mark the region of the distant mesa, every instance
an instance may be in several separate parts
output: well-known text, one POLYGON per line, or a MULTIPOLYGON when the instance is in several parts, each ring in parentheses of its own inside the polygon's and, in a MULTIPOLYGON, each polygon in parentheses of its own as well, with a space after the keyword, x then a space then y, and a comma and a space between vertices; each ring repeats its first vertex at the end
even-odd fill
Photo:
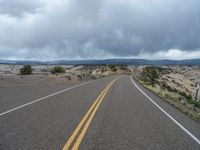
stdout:
POLYGON ((104 60, 65 60, 47 61, 46 62, 40 61, 21 60, 0 60, 0 64, 4 64, 23 65, 27 64, 34 65, 96 65, 113 64, 118 64, 133 65, 137 66, 142 65, 158 65, 156 66, 163 65, 200 65, 200 59, 196 59, 180 60, 156 60, 138 59, 106 59, 104 60))

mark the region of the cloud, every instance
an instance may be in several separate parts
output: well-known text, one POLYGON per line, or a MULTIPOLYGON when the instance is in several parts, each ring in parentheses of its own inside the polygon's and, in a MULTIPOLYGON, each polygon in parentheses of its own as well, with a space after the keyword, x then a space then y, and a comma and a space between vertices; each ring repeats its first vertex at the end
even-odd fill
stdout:
POLYGON ((42 1, 39 0, 35 1, 19 0, 0 0, 0 14, 7 14, 13 16, 21 16, 23 13, 28 12, 32 13, 36 11, 40 6, 41 4, 42 6, 42 1))
POLYGON ((42 0, 35 2, 29 2, 25 0, 0 0, 0 58, 43 59, 54 59, 65 58, 69 59, 108 58, 144 57, 148 55, 152 59, 160 58, 162 54, 165 58, 170 58, 169 52, 176 50, 180 52, 178 59, 186 54, 197 53, 200 51, 200 0, 185 1, 179 0, 170 0, 166 1, 158 0, 117 0, 119 1, 111 0, 58 0, 42 0))
POLYGON ((187 51, 176 49, 172 49, 168 50, 163 52, 164 51, 159 51, 152 54, 150 53, 142 53, 135 57, 136 58, 153 59, 151 58, 156 59, 164 59, 175 60, 190 59, 195 59, 200 58, 200 51, 187 51))

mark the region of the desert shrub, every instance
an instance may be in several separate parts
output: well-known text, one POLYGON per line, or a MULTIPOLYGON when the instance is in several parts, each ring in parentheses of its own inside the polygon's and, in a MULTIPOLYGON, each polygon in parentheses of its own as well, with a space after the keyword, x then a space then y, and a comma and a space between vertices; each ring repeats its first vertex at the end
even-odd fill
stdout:
POLYGON ((157 68, 161 75, 162 74, 169 74, 170 73, 174 71, 170 68, 166 68, 158 67, 157 68))
POLYGON ((193 99, 187 99, 187 101, 188 103, 193 104, 198 108, 200 108, 200 102, 192 100, 193 99))
POLYGON ((127 65, 121 65, 119 66, 121 70, 128 70, 128 69, 127 65))
POLYGON ((115 68, 115 65, 110 64, 109 66, 108 64, 108 68, 112 69, 115 68))
POLYGON ((77 75, 77 77, 80 81, 82 78, 82 76, 81 75, 77 75))
POLYGON ((177 91, 177 93, 178 93, 182 96, 188 100, 192 100, 193 99, 191 94, 187 94, 187 93, 181 91, 177 91))
POLYGON ((187 98, 190 100, 194 99, 193 98, 191 94, 189 94, 187 98))
POLYGON ((180 92, 176 90, 177 89, 174 89, 165 83, 164 82, 160 84, 162 89, 167 90, 170 92, 178 92, 176 93, 180 92))
POLYGON ((117 69, 115 65, 108 65, 108 68, 112 71, 114 72, 118 70, 117 69))
POLYGON ((71 76, 69 75, 64 76, 69 80, 71 80, 71 76))
POLYGON ((109 66, 108 64, 108 68, 112 71, 114 72, 118 70, 117 69, 115 65, 110 64, 109 66))
POLYGON ((142 74, 142 78, 141 76, 142 80, 147 81, 152 85, 154 86, 154 85, 159 77, 159 71, 156 67, 150 66, 152 67, 147 67, 143 69, 142 74))
POLYGON ((90 79, 96 79, 96 76, 92 75, 90 75, 90 79))
POLYGON ((116 72, 117 70, 117 68, 112 68, 111 71, 116 72))
POLYGON ((31 65, 24 65, 20 70, 20 74, 23 75, 27 75, 32 74, 32 69, 31 65))
POLYGON ((65 73, 65 69, 63 67, 59 66, 55 66, 51 71, 52 74, 65 73))

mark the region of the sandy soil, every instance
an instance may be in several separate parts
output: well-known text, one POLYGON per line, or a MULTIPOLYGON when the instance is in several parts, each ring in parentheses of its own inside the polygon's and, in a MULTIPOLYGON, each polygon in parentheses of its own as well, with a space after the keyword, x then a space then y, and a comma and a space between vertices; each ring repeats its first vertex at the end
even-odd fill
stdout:
POLYGON ((106 65, 102 66, 93 66, 95 65, 89 66, 72 66, 60 65, 65 69, 65 73, 59 74, 51 74, 51 71, 54 66, 53 65, 49 66, 43 65, 32 65, 33 72, 32 75, 20 75, 20 68, 24 67, 21 65, 8 65, 0 64, 0 86, 6 86, 6 85, 10 86, 14 85, 35 84, 58 84, 70 82, 77 82, 81 80, 88 80, 100 78, 107 76, 119 74, 124 74, 128 72, 129 72, 129 68, 125 67, 125 69, 119 66, 115 66, 116 71, 113 71, 110 67, 106 65))

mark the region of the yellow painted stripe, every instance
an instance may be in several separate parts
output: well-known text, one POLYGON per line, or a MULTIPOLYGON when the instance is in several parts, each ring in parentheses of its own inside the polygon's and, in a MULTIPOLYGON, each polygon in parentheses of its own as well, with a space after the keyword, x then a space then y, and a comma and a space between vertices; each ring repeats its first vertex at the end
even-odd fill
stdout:
POLYGON ((71 136, 68 140, 66 144, 65 145, 62 150, 68 150, 68 149, 76 136, 84 123, 93 109, 100 98, 103 94, 107 89, 108 89, 109 85, 113 82, 109 83, 106 87, 98 97, 90 108, 81 121, 71 136))
POLYGON ((78 150, 79 146, 85 135, 91 122, 94 117, 95 114, 104 98, 106 94, 112 85, 118 78, 111 82, 110 86, 109 84, 109 88, 107 88, 105 92, 103 94, 101 98, 98 102, 92 113, 86 123, 80 134, 75 143, 72 149, 73 150, 78 150))

